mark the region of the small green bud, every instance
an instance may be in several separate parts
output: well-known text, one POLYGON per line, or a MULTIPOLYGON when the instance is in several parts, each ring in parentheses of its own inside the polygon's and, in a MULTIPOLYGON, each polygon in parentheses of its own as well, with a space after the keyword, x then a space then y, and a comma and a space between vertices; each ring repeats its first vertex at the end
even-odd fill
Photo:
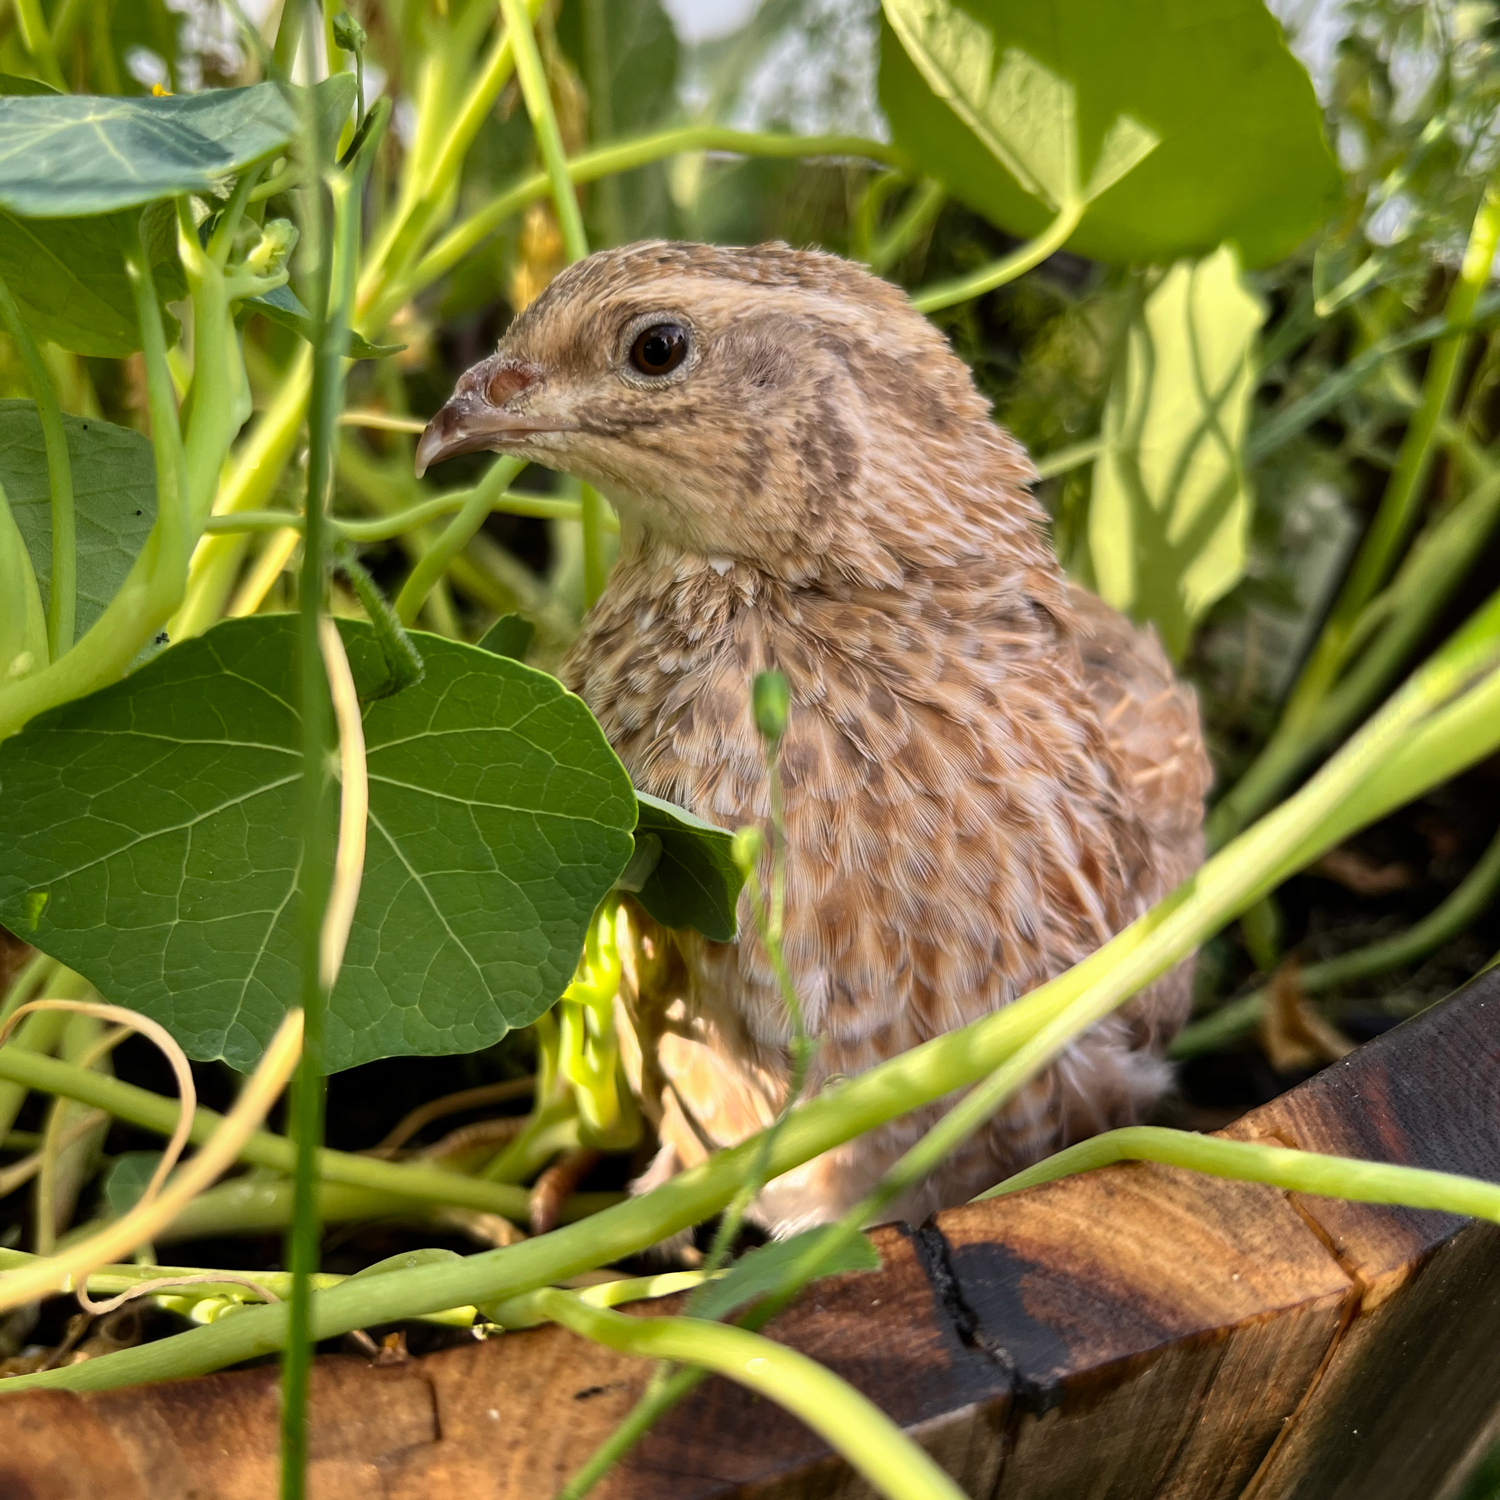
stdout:
POLYGON ((748 879, 757 866, 764 848, 765 840, 760 828, 746 825, 737 830, 732 839, 731 856, 742 877, 748 879))
POLYGON ((755 723, 761 736, 771 742, 779 741, 786 731, 790 698, 789 683, 780 671, 768 671, 757 674, 753 681, 752 700, 755 723))
POLYGON ((332 31, 335 42, 342 50, 357 54, 362 52, 367 40, 367 33, 353 16, 346 12, 341 12, 332 20, 332 31))

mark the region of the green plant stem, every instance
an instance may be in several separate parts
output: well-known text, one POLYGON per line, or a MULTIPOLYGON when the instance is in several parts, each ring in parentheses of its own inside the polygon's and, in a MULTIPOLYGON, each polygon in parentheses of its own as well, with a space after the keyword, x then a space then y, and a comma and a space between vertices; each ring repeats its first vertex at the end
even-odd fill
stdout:
MULTIPOLYGON (((287 1340, 282 1369, 281 1484, 282 1500, 301 1500, 306 1490, 308 1389, 312 1364, 311 1301, 322 1250, 318 1207, 318 1157, 322 1147, 326 1095, 324 1033, 328 991, 336 976, 323 973, 323 932, 332 886, 336 834, 333 813, 336 797, 327 770, 332 714, 328 681, 319 636, 326 607, 331 547, 326 518, 334 484, 338 431, 359 251, 361 191, 390 110, 383 99, 362 148, 346 172, 331 167, 337 142, 321 138, 309 97, 304 93, 301 147, 311 181, 303 191, 302 238, 315 332, 308 428, 309 459, 303 533, 303 563, 299 591, 298 684, 302 758, 302 847, 298 873, 301 999, 305 1020, 303 1047, 291 1096, 291 1132, 296 1153, 292 1221, 288 1235, 288 1262, 292 1275, 287 1340)), ((310 16, 305 41, 311 55, 314 34, 310 16)))
POLYGON ((1487 544, 1500 520, 1500 474, 1492 474, 1425 530, 1408 553, 1393 584, 1368 604, 1350 632, 1347 649, 1351 653, 1372 630, 1377 632, 1342 679, 1333 685, 1298 728, 1283 725, 1211 816, 1209 824, 1210 845, 1221 843, 1249 818, 1264 810, 1292 781, 1332 745, 1339 741, 1376 700, 1410 657, 1487 544))
MULTIPOLYGON (((1296 979, 1304 994, 1318 994, 1352 980, 1387 972, 1422 959, 1463 931, 1490 906, 1500 888, 1500 834, 1498 832, 1473 868, 1438 907, 1402 933, 1302 969, 1296 979)), ((1240 1037, 1255 1026, 1266 1011, 1266 991, 1261 989, 1231 1001, 1185 1028, 1172 1043, 1169 1054, 1175 1057, 1194 1056, 1240 1037)))
POLYGON ((1156 1127, 1138 1126, 1107 1132, 1067 1149, 1010 1178, 979 1197, 988 1199, 1129 1159, 1149 1161, 1236 1180, 1258 1182, 1285 1190, 1348 1200, 1434 1210, 1500 1222, 1500 1185, 1460 1175, 1393 1164, 1372 1162, 1156 1127))
MULTIPOLYGON (((583 220, 531 22, 524 0, 499 0, 511 39, 516 71, 548 180, 569 263, 576 263, 590 253, 583 220)), ((608 508, 604 498, 586 484, 582 488, 582 521, 585 606, 591 606, 604 590, 608 569, 604 540, 608 508)))
POLYGON ((308 0, 283 0, 282 8, 272 50, 272 67, 274 76, 281 80, 289 80, 298 50, 298 45, 305 32, 304 15, 308 0))
POLYGON ((51 519, 51 563, 47 612, 47 635, 49 659, 54 662, 73 646, 76 614, 76 524, 71 464, 61 410, 51 377, 4 278, 0 276, 0 317, 21 355, 42 430, 48 466, 51 519))
MULTIPOLYGON (((794 1112, 778 1132, 768 1171, 774 1177, 884 1122, 983 1079, 902 1163, 913 1179, 1069 1042, 1328 846, 1491 752, 1500 741, 1500 602, 1499 598, 1478 613, 1306 787, 1203 867, 1192 879, 1088 958, 1011 1005, 954 1032, 946 1033, 825 1090, 794 1112)), ((481 1306, 608 1263, 701 1221, 729 1202, 761 1147, 753 1137, 639 1197, 545 1236, 449 1264, 421 1266, 334 1289, 315 1298, 312 1326, 319 1339, 372 1323, 470 1303, 481 1306)), ((286 1333, 284 1309, 251 1308, 227 1320, 147 1346, 7 1381, 5 1391, 52 1385, 88 1390, 204 1372, 279 1349, 286 1333)))
MULTIPOLYGON (((866 138, 846 135, 804 136, 742 131, 715 125, 687 125, 590 150, 566 161, 567 175, 576 186, 686 152, 705 151, 773 158, 852 157, 905 166, 907 160, 897 148, 866 138)), ((519 211, 552 192, 552 182, 546 170, 520 180, 444 235, 410 271, 395 279, 379 296, 361 304, 369 309, 361 331, 378 330, 409 297, 448 272, 519 211)))
POLYGON ((1038 479, 1043 480, 1060 476, 1093 460, 1105 449, 1104 439, 1096 437, 1076 443, 1050 453, 1035 461, 1038 479))
POLYGON ((581 515, 583 538, 583 593, 585 608, 592 606, 604 591, 610 565, 605 540, 607 534, 618 531, 618 525, 606 500, 592 486, 582 485, 581 490, 581 515))
POLYGON ((36 952, 15 977, 0 1001, 0 1028, 4 1025, 15 1010, 35 996, 56 968, 56 961, 44 953, 36 952))
POLYGON ((551 98, 545 72, 532 27, 531 17, 523 0, 499 0, 511 44, 514 64, 538 147, 549 182, 568 260, 574 263, 589 254, 584 226, 551 98))
MULTIPOLYGON (((0 1059, 6 1059, 25 1053, 45 1058, 59 1044, 66 1021, 66 1013, 59 1011, 38 1012, 25 1018, 0 1053, 0 1059)), ((27 1087, 7 1078, 0 1085, 0 1126, 8 1131, 19 1113, 29 1091, 27 1087)))
POLYGON ((1022 245, 1008 255, 976 271, 916 292, 912 297, 912 304, 919 312, 930 313, 976 298, 1017 278, 1063 247, 1081 219, 1086 205, 1081 202, 1063 208, 1045 231, 1038 237, 1022 245))
POLYGON ((53 40, 48 28, 39 0, 16 0, 16 14, 23 44, 48 83, 62 92, 67 92, 67 86, 60 69, 53 40))
MULTIPOLYGON (((455 117, 443 136, 408 161, 401 199, 366 259, 356 298, 356 307, 364 311, 395 274, 403 270, 456 185, 465 156, 514 71, 512 39, 508 27, 497 34, 455 117)), ((424 95, 418 121, 422 125, 442 101, 440 89, 424 95)), ((531 14, 539 13, 543 0, 527 0, 531 14)), ((467 49, 460 45, 456 61, 467 62, 467 49)), ((477 6, 471 9, 477 17, 485 8, 477 6)))
POLYGON ((395 601, 395 611, 404 625, 411 625, 431 591, 458 553, 462 551, 482 525, 508 486, 525 465, 525 460, 503 456, 495 461, 479 483, 468 495, 458 513, 435 542, 423 554, 404 583, 395 601))
MULTIPOLYGON (((328 517, 331 533, 344 540, 360 543, 390 539, 428 522, 461 511, 472 497, 473 490, 442 495, 377 520, 364 522, 328 517)), ((578 521, 583 511, 578 502, 506 490, 492 498, 490 510, 511 515, 578 521)), ((267 510, 240 511, 210 519, 205 530, 210 535, 302 529, 302 516, 299 512, 267 510)))
MULTIPOLYGON (((1467 333, 1458 331, 1439 339, 1431 353, 1418 408, 1408 423, 1396 464, 1375 516, 1314 647, 1290 695, 1274 735, 1232 791, 1221 802, 1210 823, 1211 840, 1223 842, 1278 793, 1315 752, 1305 747, 1318 731, 1317 718, 1349 656, 1363 612, 1386 581, 1417 518, 1440 426, 1451 402, 1467 333)), ((1464 330, 1473 321, 1479 298, 1488 281, 1500 234, 1500 183, 1490 183, 1475 218, 1460 273, 1448 297, 1444 317, 1449 330, 1464 330)))
POLYGON ((962 1500, 962 1493, 948 1476, 877 1407, 820 1364, 785 1346, 735 1326, 684 1317, 640 1318, 592 1307, 573 1293, 548 1288, 532 1294, 539 1308, 560 1324, 593 1341, 623 1352, 649 1358, 678 1360, 710 1369, 739 1383, 790 1411, 838 1451, 878 1492, 895 1500, 962 1500))
MULTIPOLYGON (((252 1175, 217 1185, 196 1197, 158 1238, 162 1242, 286 1231, 293 1219, 295 1183, 290 1179, 264 1179, 252 1175)), ((316 1187, 320 1223, 390 1220, 441 1224, 450 1206, 362 1186, 322 1181, 316 1187)), ((573 1222, 620 1201, 621 1194, 603 1192, 575 1195, 565 1217, 573 1222)), ((513 1210, 507 1217, 525 1222, 525 1213, 513 1210)), ((514 1189, 519 1196, 526 1198, 524 1190, 514 1189)))
MULTIPOLYGON (((1459 333, 1438 341, 1433 350, 1423 385, 1422 402, 1405 435, 1398 462, 1376 516, 1352 568, 1333 617, 1347 626, 1375 593, 1390 573, 1398 552, 1416 520, 1422 487, 1430 468, 1438 425, 1450 405, 1466 335, 1459 333)), ((1491 183, 1476 214, 1465 256, 1444 312, 1451 327, 1466 326, 1472 319, 1479 296, 1488 283, 1500 233, 1500 183, 1491 183)))
POLYGON ((937 179, 926 179, 917 188, 890 229, 872 244, 868 261, 871 270, 880 276, 897 262, 934 221, 946 201, 946 189, 937 179))
POLYGON ((185 586, 192 534, 184 456, 160 310, 138 225, 133 223, 125 234, 124 257, 142 338, 148 409, 152 424, 157 487, 157 518, 143 548, 112 601, 74 649, 39 672, 0 686, 0 739, 6 738, 42 710, 82 696, 119 678, 142 647, 179 606, 185 586))
MULTIPOLYGON (((317 1155, 317 1174, 321 1181, 365 1188, 397 1199, 468 1208, 525 1222, 529 1209, 526 1190, 416 1163, 399 1164, 323 1148, 317 1155)), ((33 1017, 22 1022, 20 1035, 0 1050, 0 1081, 68 1098, 106 1110, 114 1117, 159 1135, 170 1137, 178 1118, 177 1102, 110 1077, 72 1067, 47 1056, 30 1040, 33 1017)), ((295 1153, 290 1139, 260 1130, 249 1137, 238 1158, 248 1164, 288 1174, 295 1168, 295 1153)), ((222 1122, 223 1116, 200 1105, 194 1118, 189 1140, 201 1145, 222 1122)), ((49 1019, 62 1013, 41 1013, 49 1019)))
MULTIPOLYGON (((233 459, 219 487, 214 509, 220 516, 260 507, 270 499, 296 446, 311 388, 312 350, 302 344, 282 378, 276 396, 233 459)), ((245 548, 244 537, 228 535, 204 538, 194 556, 193 575, 183 606, 172 620, 170 630, 174 641, 200 634, 218 620, 229 597, 245 548)))
POLYGON ((2 484, 0 484, 0 683, 45 668, 50 662, 46 618, 36 574, 27 544, 16 523, 2 484))
MULTIPOLYGON (((1455 327, 1444 313, 1375 342, 1310 391, 1255 425, 1246 440, 1245 463, 1258 464, 1285 445, 1348 395, 1360 388, 1396 355, 1452 335, 1455 327)), ((1500 308, 1500 293, 1487 293, 1478 300, 1464 332, 1476 332, 1491 327, 1500 308)), ((1270 364, 1262 350, 1261 369, 1270 364)), ((1315 321, 1306 329, 1309 334, 1316 326, 1315 321)))

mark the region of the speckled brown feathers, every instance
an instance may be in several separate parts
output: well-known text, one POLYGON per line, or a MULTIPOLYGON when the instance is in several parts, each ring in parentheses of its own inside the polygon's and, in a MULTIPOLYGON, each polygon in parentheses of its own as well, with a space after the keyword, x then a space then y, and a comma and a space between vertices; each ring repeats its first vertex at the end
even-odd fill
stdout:
MULTIPOLYGON (((651 243, 597 255, 561 275, 509 332, 497 360, 527 372, 525 389, 504 401, 505 447, 600 484, 622 512, 621 559, 564 666, 641 787, 729 828, 766 817, 766 787, 747 691, 754 673, 775 666, 789 677, 793 707, 782 755, 790 852, 786 949, 812 1032, 821 1037, 811 1084, 851 1072, 999 1007, 1083 957, 1187 875, 1201 857, 1201 808, 1208 781, 1195 704, 1150 636, 1066 580, 1047 545, 1024 451, 992 421, 963 364, 899 291, 835 256, 771 246, 742 250, 651 243), (679 372, 653 382, 629 368, 630 340, 666 319, 689 330, 692 351, 679 372)), ((676 950, 637 1003, 663 1148, 655 1173, 666 1173, 768 1122, 785 1092, 787 1024, 761 948, 751 937, 731 946, 655 933, 676 950)), ((1158 1051, 1186 1016, 1189 974, 1180 968, 1087 1035, 901 1210, 911 1217, 966 1197, 1078 1136, 1139 1118, 1167 1080, 1158 1051)), ((938 1107, 885 1127, 774 1182, 759 1213, 781 1233, 832 1217, 857 1200, 932 1119, 938 1107)))

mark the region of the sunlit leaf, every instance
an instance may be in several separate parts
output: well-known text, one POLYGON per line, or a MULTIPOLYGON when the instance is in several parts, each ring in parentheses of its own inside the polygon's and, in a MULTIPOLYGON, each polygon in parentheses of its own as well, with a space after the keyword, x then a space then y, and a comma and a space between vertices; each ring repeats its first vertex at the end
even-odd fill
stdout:
POLYGON ((1341 179, 1323 136, 1321 115, 1307 74, 1287 50, 1278 25, 1261 0, 885 0, 879 93, 897 142, 962 200, 1014 235, 1040 233, 1054 213, 1065 131, 1055 79, 1075 94, 1079 169, 1093 202, 1069 243, 1079 253, 1117 263, 1165 263, 1235 241, 1248 265, 1262 265, 1289 253, 1317 226, 1341 179), (1058 141, 1047 146, 1028 133, 1045 127, 1058 141), (1028 59, 1026 76, 1013 72, 1014 55, 1028 59), (1161 143, 1144 156, 1149 134, 1161 143))
MULTIPOLYGON (((75 495, 77 630, 80 635, 90 627, 117 592, 155 521, 156 485, 152 446, 141 434, 98 419, 64 416, 75 495)), ((44 601, 49 597, 51 569, 50 483, 43 437, 34 404, 24 400, 4 400, 0 402, 0 475, 18 528, 27 545, 44 601)))
POLYGON ((1197 618, 1241 578, 1245 565, 1252 503, 1242 461, 1253 391, 1252 344, 1265 316, 1262 305, 1244 286, 1234 252, 1226 246, 1205 260, 1175 264, 1161 279, 1128 329, 1124 356, 1111 385, 1103 421, 1104 448, 1095 463, 1088 521, 1088 555, 1098 591, 1108 602, 1142 620, 1155 621, 1171 654, 1181 656, 1197 618))
POLYGON ((1078 196, 1076 101, 1074 88, 1023 51, 1007 48, 997 67, 995 38, 990 29, 948 0, 887 0, 885 12, 906 50, 934 94, 950 106, 1026 191, 1055 210, 1078 196))
MULTIPOLYGON (((251 1066, 298 992, 299 946, 295 883, 302 833, 294 616, 263 616, 228 622, 159 656, 120 683, 41 716, 0 746, 6 814, 0 821, 0 920, 87 977, 106 997, 159 1018, 193 1056, 251 1066)), ((327 1063, 335 1070, 382 1056, 474 1051, 538 1017, 571 980, 591 915, 630 855, 637 806, 626 775, 585 706, 551 677, 488 652, 425 634, 418 638, 427 669, 421 684, 363 705, 370 780, 369 844, 358 908, 327 1022, 327 1063)), ((387 671, 372 629, 362 623, 339 621, 358 685, 377 685, 387 671)))

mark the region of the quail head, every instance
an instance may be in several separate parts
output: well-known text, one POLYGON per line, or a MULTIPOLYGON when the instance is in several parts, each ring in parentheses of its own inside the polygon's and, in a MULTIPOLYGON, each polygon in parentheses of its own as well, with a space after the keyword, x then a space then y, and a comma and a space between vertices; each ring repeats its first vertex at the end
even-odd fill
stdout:
MULTIPOLYGON (((467 372, 420 440, 417 468, 456 452, 501 450, 577 476, 608 494, 621 514, 620 559, 561 670, 592 709, 638 786, 729 829, 766 820, 768 782, 748 690, 755 673, 778 668, 790 682, 791 710, 780 754, 789 855, 784 946, 816 1049, 809 1086, 861 1069, 1008 1003, 1085 956, 1187 876, 1201 860, 1203 799, 1210 780, 1194 697, 1175 677, 1156 640, 1066 578, 1049 546, 1025 450, 994 422, 966 367, 898 289, 837 256, 774 244, 738 250, 658 241, 599 253, 565 270, 513 323, 495 354, 467 372)), ((657 1180, 770 1123, 788 1091, 790 1023, 745 909, 737 944, 640 928, 652 978, 630 997, 641 1050, 632 1069, 662 1144, 647 1178, 657 1180)), ((1161 1050, 1188 1013, 1190 972, 1182 965, 1084 1035, 895 1211, 917 1221, 1082 1136, 1140 1119, 1168 1081, 1161 1050)), ((834 1218, 861 1198, 946 1106, 939 1103, 877 1129, 769 1183, 756 1208, 762 1222, 782 1234, 834 1218)))

